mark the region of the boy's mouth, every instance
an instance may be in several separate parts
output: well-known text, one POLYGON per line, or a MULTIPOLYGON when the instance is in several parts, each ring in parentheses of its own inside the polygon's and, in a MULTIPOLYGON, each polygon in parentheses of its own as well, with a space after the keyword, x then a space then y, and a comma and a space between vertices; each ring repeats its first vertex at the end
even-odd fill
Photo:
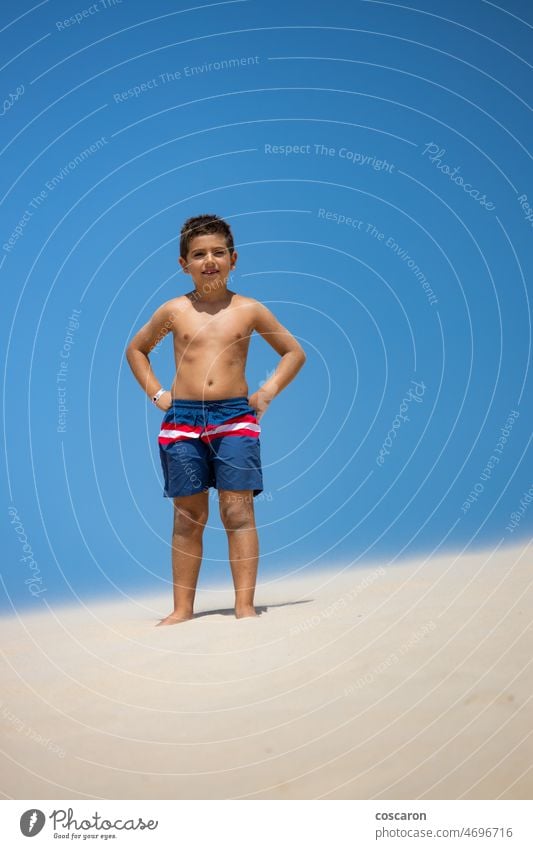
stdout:
POLYGON ((217 270, 213 270, 211 271, 204 271, 203 274, 206 275, 210 276, 211 275, 217 274, 218 272, 217 270))

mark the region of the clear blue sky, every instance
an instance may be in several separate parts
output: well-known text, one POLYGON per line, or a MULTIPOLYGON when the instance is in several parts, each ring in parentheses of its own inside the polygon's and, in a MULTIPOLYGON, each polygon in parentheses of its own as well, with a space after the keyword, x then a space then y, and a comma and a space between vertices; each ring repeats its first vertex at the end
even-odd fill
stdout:
MULTIPOLYGON (((526 0, 422 2, 423 12, 388 2, 290 3, 231 2, 188 4, 177 2, 10 2, 2 4, 2 220, 1 244, 3 379, 4 519, 2 610, 41 606, 69 599, 170 590, 171 501, 164 499, 156 438, 161 417, 139 389, 123 356, 128 340, 160 303, 190 288, 177 263, 179 229, 187 216, 213 211, 231 222, 240 256, 231 288, 265 302, 301 342, 309 355, 305 369, 274 403, 261 423, 265 497, 256 502, 262 578, 341 563, 396 560, 415 553, 511 544, 531 534, 533 519, 531 459, 531 286, 533 215, 530 81, 532 9, 526 0)), ((200 586, 230 582, 226 538, 212 497, 200 586)), ((252 339, 247 376, 252 393, 276 366, 277 356, 260 337, 252 339)), ((169 337, 151 357, 157 376, 167 386, 174 371, 169 337)))

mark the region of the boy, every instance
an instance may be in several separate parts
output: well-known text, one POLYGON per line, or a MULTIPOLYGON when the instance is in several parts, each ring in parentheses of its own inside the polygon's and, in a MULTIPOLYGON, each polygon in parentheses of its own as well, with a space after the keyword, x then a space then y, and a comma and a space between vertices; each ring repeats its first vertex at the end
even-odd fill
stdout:
POLYGON ((173 498, 174 512, 172 555, 174 610, 157 625, 169 625, 191 619, 202 554, 202 536, 208 516, 208 492, 211 485, 218 489, 220 514, 228 537, 229 555, 235 591, 235 618, 255 617, 254 597, 258 562, 258 545, 253 498, 263 490, 259 440, 260 420, 273 398, 289 384, 307 359, 300 344, 262 303, 227 289, 228 275, 235 267, 237 258, 230 226, 215 214, 188 218, 181 231, 179 263, 185 273, 192 275, 194 290, 165 302, 136 334, 125 352, 134 376, 158 408, 165 412, 159 436, 159 448, 165 483, 164 496, 173 498), (245 370, 250 338, 255 329, 282 357, 273 375, 253 395, 248 395, 245 370), (152 370, 148 354, 170 330, 173 334, 176 374, 169 390, 163 389, 152 370))

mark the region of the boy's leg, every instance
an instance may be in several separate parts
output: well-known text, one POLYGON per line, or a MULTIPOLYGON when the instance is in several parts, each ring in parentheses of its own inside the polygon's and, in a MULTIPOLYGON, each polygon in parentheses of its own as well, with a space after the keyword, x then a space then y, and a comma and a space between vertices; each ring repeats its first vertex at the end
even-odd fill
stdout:
POLYGON ((192 495, 173 498, 174 518, 172 538, 172 562, 174 609, 170 615, 157 624, 159 625, 169 625, 192 618, 195 593, 202 556, 204 528, 208 517, 208 490, 192 495))
POLYGON ((228 536, 229 556, 235 590, 235 614, 237 618, 242 618, 257 615, 254 605, 254 597, 257 574, 259 551, 258 537, 256 528, 252 490, 235 491, 219 489, 219 505, 221 518, 228 536))

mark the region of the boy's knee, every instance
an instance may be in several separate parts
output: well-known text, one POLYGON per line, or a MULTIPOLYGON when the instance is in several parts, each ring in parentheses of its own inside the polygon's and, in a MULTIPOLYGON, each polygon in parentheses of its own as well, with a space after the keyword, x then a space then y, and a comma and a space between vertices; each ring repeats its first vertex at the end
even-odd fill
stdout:
POLYGON ((181 535, 191 535, 202 532, 207 521, 208 516, 208 512, 204 510, 198 511, 176 507, 174 513, 174 522, 173 533, 181 535))
POLYGON ((226 530, 238 530, 253 527, 255 523, 253 507, 253 502, 249 496, 236 494, 227 496, 220 503, 220 512, 221 518, 226 530))

